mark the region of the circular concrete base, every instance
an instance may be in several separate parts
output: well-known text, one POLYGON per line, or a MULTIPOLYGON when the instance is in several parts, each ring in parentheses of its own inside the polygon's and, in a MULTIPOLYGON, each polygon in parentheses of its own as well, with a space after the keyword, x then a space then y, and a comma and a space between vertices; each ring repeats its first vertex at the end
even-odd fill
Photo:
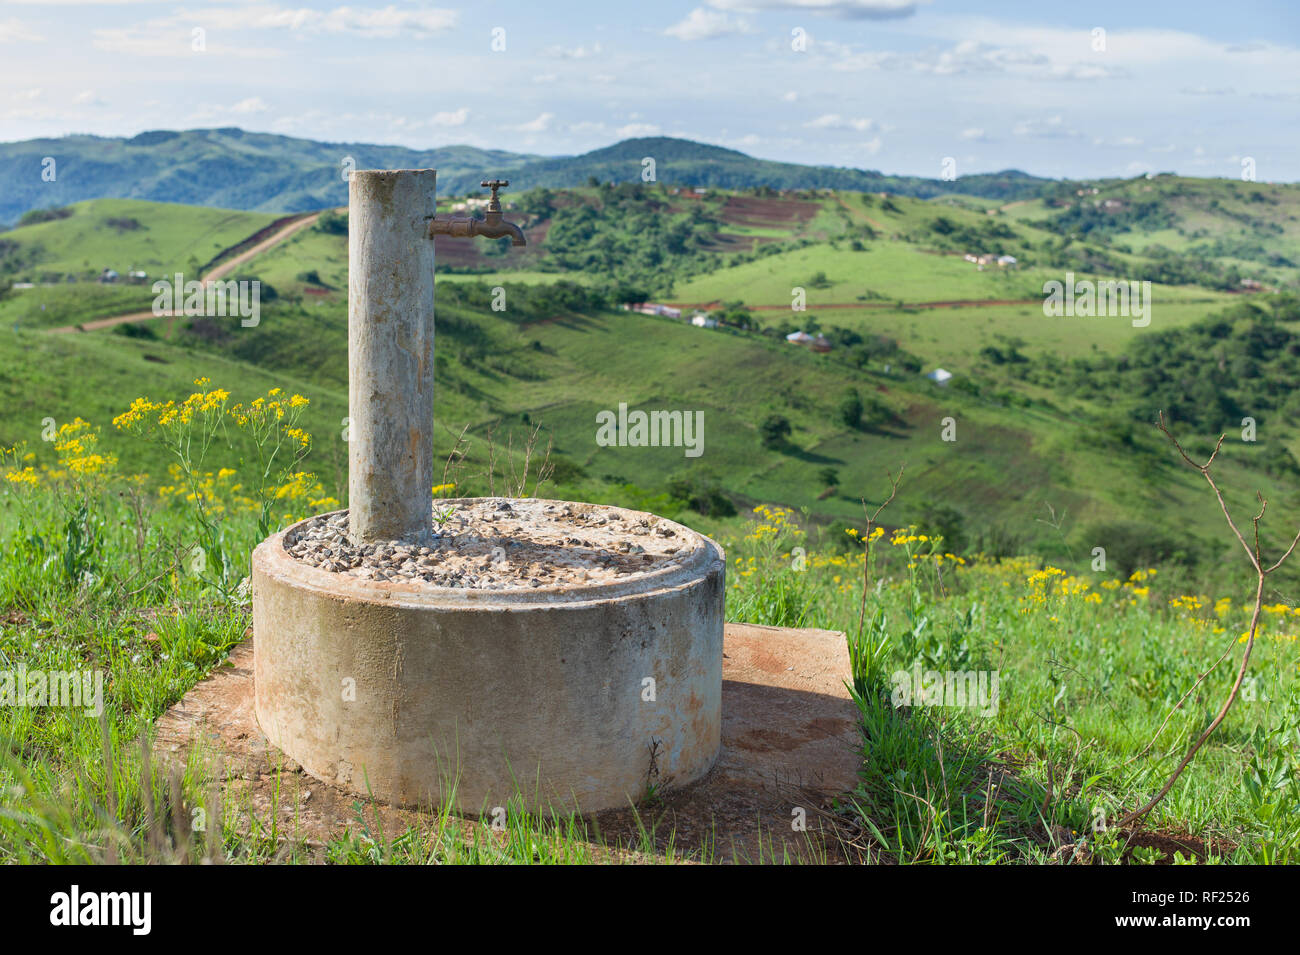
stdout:
POLYGON ((463 812, 488 813, 513 802, 527 808, 590 811, 623 806, 644 796, 648 786, 682 785, 707 773, 720 747, 725 557, 716 543, 678 524, 638 512, 587 504, 566 505, 672 530, 683 543, 673 559, 611 581, 582 586, 535 586, 490 590, 438 587, 419 581, 374 581, 322 570, 293 558, 285 548, 304 525, 295 525, 259 544, 252 561, 256 716, 268 740, 324 782, 402 806, 452 805, 463 812))

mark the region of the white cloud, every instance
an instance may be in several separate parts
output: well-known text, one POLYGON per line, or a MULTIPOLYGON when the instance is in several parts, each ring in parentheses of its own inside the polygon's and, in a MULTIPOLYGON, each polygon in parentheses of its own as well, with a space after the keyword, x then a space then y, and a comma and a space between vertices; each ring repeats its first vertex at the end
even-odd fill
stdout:
POLYGON ((987 141, 986 131, 982 128, 966 128, 960 133, 960 137, 965 140, 982 142, 987 141))
POLYGON ((709 6, 722 10, 753 12, 764 10, 775 10, 801 12, 847 19, 891 19, 909 17, 916 12, 917 7, 929 0, 706 0, 709 6))
POLYGON ((794 91, 788 91, 780 98, 785 102, 794 102, 798 100, 799 94, 794 91))
POLYGON ((544 132, 548 130, 555 115, 550 112, 543 112, 534 119, 518 125, 512 128, 522 132, 535 133, 544 132))
POLYGON ((40 98, 43 92, 41 88, 34 87, 19 91, 15 91, 11 94, 13 99, 19 100, 30 101, 40 98))
POLYGON ((1018 137, 1041 139, 1072 138, 1081 137, 1082 133, 1067 126, 1060 115, 1054 115, 1044 119, 1034 119, 1022 120, 1016 123, 1012 130, 1013 134, 1018 137))
MULTIPOLYGON (((377 9, 340 6, 330 10, 282 7, 270 4, 211 7, 153 19, 132 26, 97 29, 93 31, 95 46, 100 49, 136 55, 188 56, 193 54, 191 43, 193 29, 202 28, 207 34, 208 49, 213 52, 217 35, 228 35, 241 31, 283 31, 383 39, 402 37, 424 38, 445 32, 456 24, 459 15, 453 10, 425 7, 400 7, 391 4, 377 9)), ((223 55, 262 57, 277 55, 279 51, 251 48, 247 43, 229 42, 218 50, 223 55)))
POLYGON ((615 132, 621 138, 631 138, 655 136, 661 134, 661 127, 653 124, 641 123, 631 123, 618 128, 615 132))
POLYGON ((808 128, 831 129, 851 129, 861 132, 865 132, 872 128, 873 124, 872 120, 864 118, 856 119, 847 119, 838 114, 825 114, 804 124, 808 128))
MULTIPOLYGON (((963 41, 947 49, 932 48, 924 50, 903 52, 883 51, 850 52, 847 47, 833 43, 823 44, 833 53, 839 53, 839 58, 831 64, 834 69, 849 71, 872 70, 893 70, 940 75, 983 74, 1010 72, 1040 74, 1052 72, 1052 61, 1044 54, 1030 50, 1009 48, 971 41, 963 41)), ((1104 68, 1089 66, 1091 70, 1104 72, 1104 68)))
POLYGON ((391 4, 379 9, 371 9, 342 6, 329 10, 258 5, 231 7, 214 7, 156 21, 160 24, 173 25, 182 22, 202 26, 209 30, 266 29, 283 29, 313 33, 348 34, 371 38, 391 38, 400 35, 426 36, 444 32, 457 24, 457 13, 453 10, 415 6, 401 7, 391 4))
POLYGON ((713 12, 702 8, 695 8, 681 21, 665 29, 664 34, 685 41, 711 39, 753 32, 753 28, 743 18, 733 18, 724 13, 713 12))
POLYGON ((97 29, 92 32, 94 48, 101 50, 135 56, 195 57, 211 54, 230 57, 264 59, 275 58, 281 55, 279 50, 242 43, 217 44, 210 36, 207 40, 207 54, 193 50, 191 27, 167 27, 156 24, 147 24, 139 27, 97 29))
POLYGON ((318 20, 321 32, 354 34, 365 37, 391 38, 400 35, 417 36, 429 36, 445 32, 457 23, 457 14, 454 10, 431 8, 400 8, 390 5, 378 10, 359 9, 343 6, 326 13, 318 20))
POLYGON ((208 103, 199 105, 193 112, 193 116, 196 121, 203 122, 219 120, 234 116, 240 116, 247 117, 267 112, 270 108, 261 97, 252 96, 230 105, 208 103))
POLYGON ((462 107, 454 111, 443 111, 435 113, 429 122, 434 126, 447 127, 463 126, 467 121, 470 112, 468 107, 462 107))
POLYGON ((253 96, 240 101, 230 107, 229 111, 234 114, 248 115, 265 112, 270 108, 261 97, 253 96))
POLYGON ((96 91, 92 89, 87 89, 75 95, 72 100, 73 104, 80 105, 101 106, 105 105, 105 101, 99 97, 96 91))
POLYGON ((589 47, 582 45, 575 47, 551 46, 546 51, 546 55, 560 59, 585 59, 601 54, 601 46, 598 42, 589 47))
POLYGON ((17 18, 12 18, 0 21, 0 44, 7 43, 22 43, 43 42, 44 38, 32 32, 17 18))

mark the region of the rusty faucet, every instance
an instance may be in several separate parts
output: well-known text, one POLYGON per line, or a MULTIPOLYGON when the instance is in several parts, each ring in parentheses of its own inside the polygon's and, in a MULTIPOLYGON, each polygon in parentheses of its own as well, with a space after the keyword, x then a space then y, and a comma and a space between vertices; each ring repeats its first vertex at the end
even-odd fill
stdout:
POLYGON ((435 215, 429 223, 429 237, 444 235, 459 237, 481 236, 487 238, 499 238, 510 234, 513 246, 523 246, 527 243, 519 226, 503 219, 498 188, 509 186, 509 180, 493 180, 481 181, 481 187, 492 189, 484 220, 470 216, 454 216, 442 217, 435 215))

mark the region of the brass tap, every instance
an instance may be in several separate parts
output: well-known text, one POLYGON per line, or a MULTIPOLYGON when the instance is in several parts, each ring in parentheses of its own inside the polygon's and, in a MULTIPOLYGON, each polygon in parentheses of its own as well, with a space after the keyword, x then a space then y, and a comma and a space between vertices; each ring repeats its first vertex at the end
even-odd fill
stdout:
POLYGON ((488 238, 498 238, 509 235, 513 246, 526 246, 526 241, 519 226, 503 219, 498 189, 509 185, 509 181, 493 179, 481 181, 481 187, 492 189, 484 220, 470 216, 456 216, 440 217, 436 215, 430 220, 428 234, 430 238, 440 234, 456 237, 472 237, 476 235, 488 238))

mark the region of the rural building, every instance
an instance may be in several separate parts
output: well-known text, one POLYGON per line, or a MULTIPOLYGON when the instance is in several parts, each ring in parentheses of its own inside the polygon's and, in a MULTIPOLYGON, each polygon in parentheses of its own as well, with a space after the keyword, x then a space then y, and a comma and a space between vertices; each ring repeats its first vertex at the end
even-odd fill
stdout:
POLYGON ((832 343, 824 336, 820 334, 813 336, 801 330, 786 335, 786 339, 788 343, 809 348, 810 350, 823 353, 831 351, 833 347, 832 343))
POLYGON ((694 327, 709 328, 716 328, 718 324, 717 320, 710 317, 703 313, 696 313, 691 317, 690 322, 694 327))
POLYGON ((937 368, 924 377, 941 386, 946 385, 953 375, 945 369, 937 368))
POLYGON ((663 316, 673 318, 681 318, 681 309, 671 307, 666 305, 655 303, 638 303, 630 306, 630 310, 642 314, 663 316))
POLYGON ((471 197, 453 204, 450 209, 454 212, 463 212, 471 210, 484 210, 491 200, 484 198, 471 197))

